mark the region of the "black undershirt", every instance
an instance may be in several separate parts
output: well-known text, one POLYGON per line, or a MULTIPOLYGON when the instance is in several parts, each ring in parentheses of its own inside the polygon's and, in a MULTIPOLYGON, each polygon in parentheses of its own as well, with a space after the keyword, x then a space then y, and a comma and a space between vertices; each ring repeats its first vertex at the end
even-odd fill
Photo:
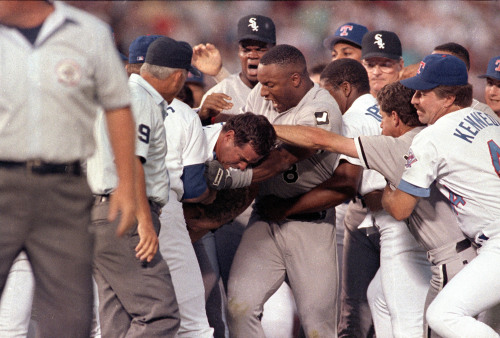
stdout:
POLYGON ((29 42, 30 42, 33 46, 39 33, 43 24, 43 23, 38 26, 30 28, 22 28, 16 27, 17 30, 26 37, 29 42))

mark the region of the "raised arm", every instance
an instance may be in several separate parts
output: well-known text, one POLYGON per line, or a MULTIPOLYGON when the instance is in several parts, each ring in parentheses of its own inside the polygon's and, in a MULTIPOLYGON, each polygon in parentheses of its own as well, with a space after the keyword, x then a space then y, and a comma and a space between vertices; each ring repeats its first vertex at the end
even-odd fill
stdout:
POLYGON ((230 73, 223 67, 222 62, 222 58, 220 52, 213 44, 208 43, 206 44, 200 44, 194 47, 193 48, 193 52, 192 63, 194 67, 195 67, 203 73, 213 77, 218 83, 230 75, 230 73))

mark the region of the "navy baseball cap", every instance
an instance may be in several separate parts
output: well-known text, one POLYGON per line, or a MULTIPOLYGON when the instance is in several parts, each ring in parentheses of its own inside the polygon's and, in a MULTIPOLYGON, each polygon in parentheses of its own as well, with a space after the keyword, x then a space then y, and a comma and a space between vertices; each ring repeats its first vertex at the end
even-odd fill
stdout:
POLYGON ((244 40, 253 40, 260 41, 266 43, 276 44, 276 34, 274 22, 269 18, 265 16, 259 15, 248 15, 240 19, 238 23, 238 30, 237 35, 239 43, 244 40))
POLYGON ((193 52, 192 47, 187 42, 175 40, 165 36, 161 36, 151 43, 147 51, 145 62, 152 65, 173 68, 185 69, 194 74, 195 75, 200 75, 200 72, 195 68, 191 64, 193 52))
POLYGON ((447 54, 432 54, 427 56, 420 62, 420 66, 415 76, 407 79, 401 80, 400 83, 409 88, 416 90, 429 90, 441 85, 450 86, 468 85, 468 75, 467 68, 464 62, 455 56, 447 54))
POLYGON ((496 80, 500 80, 500 56, 497 56, 490 59, 488 65, 486 74, 478 76, 480 78, 491 78, 496 80))
POLYGON ((129 55, 128 59, 131 64, 141 63, 145 63, 146 54, 149 46, 153 42, 158 38, 163 35, 146 35, 144 36, 140 36, 133 41, 129 47, 129 55))
POLYGON ((366 33, 362 40, 362 59, 366 59, 372 57, 381 57, 388 58, 394 60, 399 60, 402 56, 402 48, 400 40, 398 36, 394 32, 388 31, 380 30, 366 33))
POLYGON ((349 22, 342 25, 335 31, 334 35, 327 38, 323 41, 324 48, 331 49, 336 43, 340 42, 345 41, 356 46, 361 49, 362 40, 364 35, 369 31, 365 26, 354 23, 349 22))

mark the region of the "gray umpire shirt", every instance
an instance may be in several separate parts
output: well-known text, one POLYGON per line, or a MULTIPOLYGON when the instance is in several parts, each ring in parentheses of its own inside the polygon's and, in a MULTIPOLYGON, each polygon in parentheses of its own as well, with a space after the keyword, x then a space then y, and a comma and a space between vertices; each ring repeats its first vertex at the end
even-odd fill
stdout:
POLYGON ((126 74, 113 41, 110 28, 93 16, 57 1, 54 3, 55 11, 48 16, 33 46, 17 29, 0 25, 0 107, 0 160, 23 161, 34 159, 40 159, 49 162, 68 162, 87 158, 94 150, 92 131, 98 105, 102 106, 106 111, 129 106, 130 102, 126 74), (75 24, 82 29, 74 29, 75 24))

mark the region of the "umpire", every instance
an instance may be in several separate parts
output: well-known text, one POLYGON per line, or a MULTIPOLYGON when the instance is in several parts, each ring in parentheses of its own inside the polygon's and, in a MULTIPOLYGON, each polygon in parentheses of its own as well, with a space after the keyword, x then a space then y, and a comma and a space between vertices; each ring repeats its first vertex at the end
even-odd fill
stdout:
POLYGON ((0 136, 2 140, 0 144, 0 293, 2 293, 13 260, 24 249, 31 264, 36 282, 35 303, 40 309, 38 337, 89 337, 92 312, 92 295, 91 264, 93 239, 88 231, 92 196, 79 164, 94 152, 92 129, 98 104, 104 108, 115 154, 120 185, 113 199, 110 215, 122 210, 120 233, 132 225, 134 210, 134 194, 133 167, 134 131, 125 72, 113 43, 110 28, 94 17, 59 2, 53 4, 47 1, 0 1, 0 75, 0 136))

